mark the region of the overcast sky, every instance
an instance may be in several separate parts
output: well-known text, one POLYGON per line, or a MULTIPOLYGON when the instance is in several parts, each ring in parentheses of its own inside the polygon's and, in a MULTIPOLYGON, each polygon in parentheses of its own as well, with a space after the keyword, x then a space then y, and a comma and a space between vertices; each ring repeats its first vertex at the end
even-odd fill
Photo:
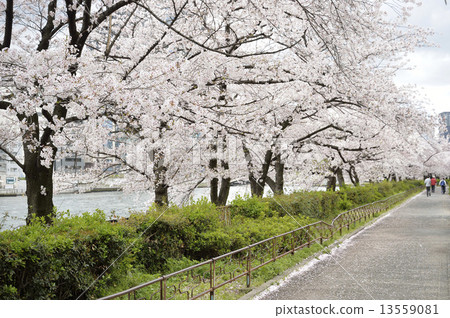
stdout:
POLYGON ((415 9, 409 23, 426 28, 430 28, 434 30, 435 34, 430 40, 439 47, 419 48, 415 53, 411 54, 409 58, 411 60, 410 65, 415 69, 400 72, 397 78, 399 83, 409 83, 417 85, 419 91, 425 95, 429 101, 427 108, 430 112, 441 113, 439 112, 450 111, 450 0, 446 6, 443 0, 423 0, 421 6, 415 9))

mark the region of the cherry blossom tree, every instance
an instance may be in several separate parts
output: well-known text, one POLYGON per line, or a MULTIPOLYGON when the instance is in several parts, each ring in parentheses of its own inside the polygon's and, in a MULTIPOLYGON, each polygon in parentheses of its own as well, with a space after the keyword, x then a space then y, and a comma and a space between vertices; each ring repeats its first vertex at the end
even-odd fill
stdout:
POLYGON ((51 1, 7 1, 4 23, 4 32, 0 62, 2 81, 8 81, 8 87, 2 94, 0 109, 6 111, 8 118, 15 118, 19 128, 24 150, 23 163, 11 153, 4 141, 0 142, 0 149, 7 154, 21 167, 25 174, 27 186, 28 214, 27 223, 33 214, 39 217, 44 217, 48 223, 53 211, 53 164, 65 126, 94 116, 99 109, 99 104, 102 97, 92 86, 93 81, 98 82, 98 78, 89 69, 89 64, 94 63, 94 56, 82 53, 91 34, 114 13, 134 2, 129 0, 117 1, 107 1, 101 6, 89 0, 76 2, 68 0, 63 4, 55 0, 51 1), (63 31, 67 37, 58 36, 63 31))
POLYGON ((97 164, 91 172, 92 179, 122 172, 126 186, 154 191, 157 204, 168 203, 169 189, 189 192, 202 181, 209 181, 212 202, 226 204, 231 179, 249 177, 253 194, 261 196, 267 182, 276 193, 283 193, 286 170, 297 176, 302 169, 310 173, 314 163, 337 151, 342 161, 335 167, 352 169, 366 158, 381 124, 369 128, 364 123, 375 121, 381 123, 397 111, 395 93, 389 90, 392 75, 399 66, 397 56, 423 43, 425 35, 412 28, 400 29, 401 22, 386 21, 385 12, 389 7, 402 8, 400 18, 404 18, 415 1, 342 1, 239 0, 222 2, 207 0, 189 1, 185 0, 157 1, 148 0, 16 1, 9 0, 1 8, 3 21, 0 66, 2 85, 0 108, 3 122, 11 123, 11 130, 2 129, 0 148, 24 170, 26 176, 29 220, 32 214, 50 219, 53 207, 53 165, 57 154, 74 153, 91 157, 97 164), (23 162, 11 152, 10 143, 21 139, 24 150, 23 162), (239 151, 230 158, 224 155, 239 151))

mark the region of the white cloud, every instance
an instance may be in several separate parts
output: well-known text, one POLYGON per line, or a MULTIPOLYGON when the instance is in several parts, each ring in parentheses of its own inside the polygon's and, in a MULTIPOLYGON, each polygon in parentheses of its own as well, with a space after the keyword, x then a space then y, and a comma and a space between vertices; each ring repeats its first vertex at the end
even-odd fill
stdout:
POLYGON ((415 84, 423 86, 430 86, 434 85, 441 86, 450 85, 450 77, 448 72, 450 71, 450 53, 442 50, 420 50, 414 53, 413 53, 408 56, 410 62, 408 63, 412 70, 404 70, 399 72, 398 77, 399 81, 403 83, 410 82, 412 81, 415 84))
POLYGON ((399 84, 413 84, 418 86, 424 97, 428 98, 429 102, 427 109, 434 112, 450 111, 450 17, 450 4, 446 6, 443 1, 437 0, 424 0, 422 6, 416 8, 409 20, 411 24, 433 29, 435 33, 429 40, 439 47, 430 47, 418 49, 415 53, 410 54, 407 58, 411 61, 407 64, 414 69, 411 70, 403 70, 398 73, 397 80, 399 84))

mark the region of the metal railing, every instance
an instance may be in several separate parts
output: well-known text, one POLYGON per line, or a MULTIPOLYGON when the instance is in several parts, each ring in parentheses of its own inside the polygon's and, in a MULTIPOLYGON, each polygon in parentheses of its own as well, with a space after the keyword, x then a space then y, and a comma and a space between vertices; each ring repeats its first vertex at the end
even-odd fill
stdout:
POLYGON ((14 196, 25 195, 26 192, 25 189, 0 189, 0 195, 3 196, 14 196))
POLYGON ((99 299, 114 299, 118 298, 133 299, 154 299, 158 300, 179 299, 215 299, 216 291, 226 285, 245 277, 245 287, 251 287, 252 272, 286 255, 293 254, 298 250, 309 247, 315 243, 323 244, 325 240, 332 238, 334 234, 338 232, 342 235, 343 228, 349 230, 351 225, 359 221, 370 218, 389 209, 396 204, 419 190, 415 188, 383 200, 364 205, 340 214, 329 224, 323 221, 319 221, 250 245, 245 247, 211 259, 131 288, 121 292, 101 298, 99 299))

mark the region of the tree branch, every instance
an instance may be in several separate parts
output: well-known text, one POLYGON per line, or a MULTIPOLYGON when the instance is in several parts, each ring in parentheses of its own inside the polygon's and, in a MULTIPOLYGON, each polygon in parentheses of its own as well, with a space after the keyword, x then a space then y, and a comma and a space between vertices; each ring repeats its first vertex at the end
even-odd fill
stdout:
POLYGON ((15 162, 23 171, 25 171, 25 167, 24 164, 19 161, 17 157, 1 145, 0 146, 0 151, 2 151, 11 158, 11 160, 15 162))
POLYGON ((5 24, 5 28, 3 42, 0 46, 0 50, 10 47, 11 43, 12 36, 13 16, 14 18, 13 5, 13 0, 7 0, 7 5, 5 13, 6 15, 5 24))
MULTIPOLYGON (((267 52, 251 53, 239 55, 231 54, 227 52, 222 51, 218 48, 212 48, 197 41, 196 40, 171 26, 148 7, 142 4, 136 3, 140 6, 145 10, 158 21, 167 27, 175 33, 183 38, 208 51, 211 51, 228 57, 243 58, 251 56, 270 55, 282 52, 296 45, 298 43, 294 43, 293 45, 283 47, 283 48, 267 52)), ((228 45, 228 47, 234 47, 235 43, 228 45)), ((244 43, 240 43, 241 46, 244 43)))
POLYGON ((113 39, 109 45, 107 44, 106 50, 105 52, 105 56, 108 57, 110 56, 111 50, 115 43, 119 37, 121 33, 126 26, 137 9, 138 6, 136 5, 135 7, 119 30, 117 34, 115 35, 113 39))
POLYGON ((54 0, 49 3, 48 8, 47 18, 47 22, 43 29, 41 31, 41 40, 38 46, 37 50, 40 51, 48 49, 50 41, 54 27, 55 12, 56 10, 57 0, 54 0))
MULTIPOLYGON (((76 42, 77 43, 72 44, 78 48, 77 56, 80 56, 83 48, 87 39, 91 32, 97 28, 101 23, 114 13, 123 7, 129 4, 137 2, 134 0, 123 0, 116 3, 109 7, 104 11, 99 14, 97 18, 91 21, 90 16, 90 1, 85 5, 89 7, 89 14, 88 16, 85 9, 83 20, 83 25, 76 42)), ((72 0, 65 0, 70 1, 72 0)))
POLYGON ((73 0, 65 0, 66 4, 66 8, 68 20, 68 27, 71 40, 70 43, 71 45, 75 46, 78 40, 79 34, 77 31, 76 26, 76 11, 72 9, 73 4, 73 0))
POLYGON ((352 134, 352 132, 351 131, 347 131, 335 125, 331 124, 328 125, 323 127, 305 136, 294 141, 293 143, 300 143, 303 141, 308 139, 321 132, 331 128, 341 131, 346 132, 352 134))
POLYGON ((0 108, 1 110, 5 110, 9 108, 11 105, 11 103, 6 101, 2 101, 4 100, 0 101, 0 108))
MULTIPOLYGON (((147 57, 157 46, 164 38, 167 34, 166 30, 157 41, 156 40, 145 53, 145 54, 141 56, 137 62, 127 71, 123 77, 124 81, 134 69, 147 58, 147 57)), ((169 25, 171 27, 173 26, 176 21, 179 17, 181 13, 184 9, 188 2, 187 0, 178 12, 177 12, 175 16, 171 21, 169 25)))
POLYGON ((84 3, 85 3, 83 13, 83 20, 81 29, 81 33, 86 32, 91 24, 91 8, 92 0, 85 0, 84 3))

